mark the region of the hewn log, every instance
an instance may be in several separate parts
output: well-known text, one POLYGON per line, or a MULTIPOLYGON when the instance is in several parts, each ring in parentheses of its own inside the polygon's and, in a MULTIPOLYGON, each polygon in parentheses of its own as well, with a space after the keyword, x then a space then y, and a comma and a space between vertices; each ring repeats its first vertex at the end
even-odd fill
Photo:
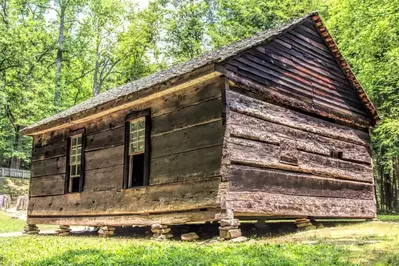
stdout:
POLYGON ((151 160, 150 173, 150 185, 155 184, 175 182, 196 179, 202 179, 214 176, 219 175, 221 162, 222 146, 220 145, 210 147, 172 155, 157 158, 151 160))
POLYGON ((247 192, 266 192, 276 194, 303 196, 328 197, 332 198, 363 199, 372 200, 374 197, 373 185, 371 184, 349 181, 337 180, 319 177, 314 175, 299 173, 268 169, 262 169, 251 167, 236 165, 232 165, 230 174, 228 178, 230 182, 230 191, 247 192))
POLYGON ((212 100, 220 97, 220 91, 224 84, 223 78, 217 76, 217 78, 209 80, 186 89, 182 90, 148 101, 142 103, 133 107, 115 112, 93 120, 85 124, 78 124, 71 127, 72 129, 85 127, 88 138, 92 134, 99 134, 100 132, 118 128, 119 127, 124 126, 125 118, 127 114, 137 110, 151 109, 151 116, 155 117, 178 111, 180 110, 196 104, 212 100))
POLYGON ((376 214, 376 208, 374 200, 364 200, 318 197, 312 197, 288 195, 274 194, 263 192, 231 192, 227 194, 226 204, 227 208, 233 209, 236 217, 245 216, 252 216, 287 217, 298 217, 309 216, 317 218, 321 217, 326 218, 373 218, 376 214))
POLYGON ((269 143, 279 145, 282 139, 296 139, 297 149, 304 151, 324 155, 329 157, 332 151, 342 152, 342 158, 363 163, 371 163, 371 153, 368 147, 343 141, 328 137, 321 136, 317 134, 275 123, 270 122, 254 117, 232 111, 229 116, 230 130, 230 134, 233 136, 250 139, 263 141, 269 143))
POLYGON ((218 98, 182 109, 177 112, 175 112, 152 118, 152 135, 169 132, 175 130, 194 125, 199 124, 213 120, 221 119, 221 115, 223 107, 223 104, 220 98, 218 98))
POLYGON ((66 158, 64 155, 63 157, 59 157, 38 161, 32 162, 32 172, 31 177, 36 177, 50 175, 62 174, 65 173, 66 169, 66 158))
POLYGON ((191 88, 169 95, 159 98, 159 100, 151 104, 152 116, 154 117, 181 110, 194 104, 205 102, 214 99, 221 97, 221 90, 224 86, 224 77, 218 77, 208 81, 191 88))
POLYGON ((93 150, 103 149, 111 147, 119 146, 124 144, 124 138, 125 132, 124 123, 122 123, 122 125, 116 128, 105 131, 100 132, 100 133, 88 135, 86 138, 86 146, 85 151, 87 152, 93 150))
POLYGON ((120 226, 130 226, 134 225, 139 226, 150 226, 155 223, 170 225, 177 225, 193 223, 202 223, 208 221, 216 221, 215 216, 220 213, 220 209, 210 209, 204 210, 195 210, 186 212, 154 214, 140 215, 104 216, 57 217, 58 218, 46 217, 28 217, 28 221, 31 223, 44 224, 56 224, 61 225, 65 224, 74 225, 99 226, 105 225, 120 226))
POLYGON ((217 207, 216 201, 220 176, 204 180, 180 183, 144 187, 140 187, 132 189, 125 189, 118 191, 104 191, 92 192, 84 191, 80 193, 71 193, 63 195, 35 198, 30 199, 28 211, 28 215, 35 216, 69 216, 84 215, 143 214, 186 210, 217 207))
POLYGON ((287 108, 282 107, 229 90, 226 94, 227 101, 231 110, 267 121, 283 125, 313 133, 323 136, 337 139, 353 143, 369 146, 370 138, 367 133, 353 128, 341 125, 310 116, 287 108))
POLYGON ((119 190, 122 188, 123 176, 123 165, 116 165, 110 167, 95 169, 86 171, 85 176, 84 191, 100 191, 115 190, 119 190))
POLYGON ((169 134, 164 134, 153 137, 151 140, 152 151, 151 156, 153 159, 160 157, 189 151, 209 146, 220 145, 222 144, 222 139, 224 132, 224 127, 222 124, 222 120, 217 120, 209 123, 187 128, 185 129, 176 131, 169 134))
POLYGON ((298 151, 298 166, 288 165, 280 162, 280 150, 279 146, 262 142, 245 139, 231 138, 228 144, 228 147, 232 163, 279 169, 308 173, 324 176, 351 180, 355 180, 372 183, 373 177, 372 168, 366 165, 345 161, 301 151, 298 151))
POLYGON ((30 183, 30 196, 42 196, 57 195, 64 194, 65 180, 64 176, 65 175, 62 174, 58 175, 52 175, 48 176, 31 178, 30 183))
POLYGON ((60 139, 56 141, 52 141, 52 143, 47 145, 35 147, 34 145, 32 152, 32 161, 42 160, 61 156, 65 156, 67 151, 67 143, 64 139, 60 139))
POLYGON ((120 146, 119 146, 86 152, 85 154, 86 162, 86 170, 88 170, 104 168, 123 164, 124 154, 124 146, 122 145, 120 146))

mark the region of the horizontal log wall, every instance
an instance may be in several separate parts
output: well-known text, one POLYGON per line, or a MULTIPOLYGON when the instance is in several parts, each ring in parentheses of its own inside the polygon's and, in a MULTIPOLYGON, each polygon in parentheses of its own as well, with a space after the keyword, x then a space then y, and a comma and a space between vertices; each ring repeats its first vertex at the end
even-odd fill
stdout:
POLYGON ((133 225, 140 226, 150 226, 154 224, 177 225, 193 223, 202 223, 205 221, 215 221, 220 213, 220 209, 199 209, 185 212, 173 212, 161 214, 145 214, 147 215, 139 214, 108 216, 86 216, 64 217, 42 217, 28 218, 28 224, 41 224, 74 225, 101 226, 105 225, 120 226, 129 226, 133 225))
POLYGON ((229 60, 221 65, 223 71, 235 82, 244 83, 243 79, 266 88, 270 98, 280 103, 328 117, 366 127, 371 123, 370 114, 363 105, 357 93, 348 81, 330 50, 325 44, 313 23, 310 19, 267 43, 253 48, 229 60))
POLYGON ((375 216, 375 203, 369 139, 369 135, 361 130, 335 123, 268 102, 260 96, 240 88, 231 86, 226 90, 227 120, 225 147, 230 163, 228 171, 224 171, 223 178, 229 181, 229 188, 224 200, 227 209, 233 209, 236 216, 254 216, 287 217, 309 216, 318 217, 346 217, 369 218, 375 216), (342 155, 338 158, 332 156, 332 151, 342 155))
POLYGON ((79 214, 98 215, 116 213, 137 213, 171 211, 215 207, 220 170, 224 126, 222 120, 223 103, 221 97, 221 91, 225 84, 223 78, 217 78, 203 84, 180 91, 127 110, 121 111, 85 124, 76 125, 66 131, 48 133, 34 137, 32 172, 29 212, 31 217, 44 215, 57 216, 67 216, 79 214), (129 112, 151 108, 151 146, 150 187, 134 189, 122 190, 124 142, 124 127, 125 117, 129 112), (86 133, 85 166, 85 181, 83 193, 64 195, 67 143, 68 132, 85 127, 86 133))
POLYGON ((125 189, 91 192, 85 191, 81 193, 72 193, 61 195, 42 197, 31 197, 29 202, 28 215, 31 217, 41 216, 46 217, 56 216, 63 217, 61 216, 110 215, 140 214, 172 212, 206 208, 215 208, 220 176, 203 180, 190 181, 136 188, 137 189, 125 189))

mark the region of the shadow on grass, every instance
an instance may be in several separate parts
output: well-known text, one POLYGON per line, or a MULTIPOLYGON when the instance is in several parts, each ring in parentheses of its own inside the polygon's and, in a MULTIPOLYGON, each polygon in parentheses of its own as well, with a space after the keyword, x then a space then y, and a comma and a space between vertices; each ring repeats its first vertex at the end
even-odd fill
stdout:
POLYGON ((344 250, 333 246, 321 245, 316 246, 302 245, 277 245, 255 244, 225 245, 227 244, 202 246, 194 244, 174 244, 153 242, 152 244, 138 245, 129 245, 114 249, 107 250, 91 248, 68 250, 60 254, 55 255, 34 263, 30 262, 29 265, 163 265, 171 265, 175 266, 180 265, 343 265, 347 266, 352 265, 345 260, 343 254, 344 250))

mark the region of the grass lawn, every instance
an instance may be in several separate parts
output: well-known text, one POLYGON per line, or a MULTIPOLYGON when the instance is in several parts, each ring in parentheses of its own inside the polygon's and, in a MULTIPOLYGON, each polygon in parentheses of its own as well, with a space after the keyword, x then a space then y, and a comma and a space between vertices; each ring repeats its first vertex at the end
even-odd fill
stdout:
POLYGON ((213 244, 189 243, 182 243, 178 241, 171 241, 159 242, 147 239, 119 238, 102 239, 97 237, 71 236, 66 237, 54 236, 28 236, 8 238, 0 238, 0 265, 171 265, 175 266, 180 265, 346 265, 399 265, 399 224, 388 222, 369 222, 303 232, 272 238, 261 238, 238 244, 225 242, 213 244))
POLYGON ((399 215, 378 215, 378 219, 381 221, 395 221, 399 222, 399 215))
MULTIPOLYGON (((15 232, 22 232, 26 223, 26 222, 20 219, 11 219, 9 215, 6 213, 2 211, 0 211, 0 233, 15 232)), ((39 225, 41 230, 52 230, 58 228, 57 226, 51 225, 39 225)), ((2 265, 1 262, 0 265, 2 265)))
POLYGON ((20 219, 11 219, 9 216, 9 215, 2 211, 0 211, 0 233, 13 232, 22 231, 25 225, 25 221, 24 221, 20 219))

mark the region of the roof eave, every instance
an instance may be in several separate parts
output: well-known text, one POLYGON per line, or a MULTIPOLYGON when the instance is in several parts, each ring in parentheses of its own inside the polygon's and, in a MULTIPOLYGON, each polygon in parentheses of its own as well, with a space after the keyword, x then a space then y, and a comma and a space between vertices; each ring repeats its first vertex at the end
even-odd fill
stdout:
POLYGON ((63 117, 45 124, 23 128, 20 132, 27 136, 33 136, 57 130, 61 130, 82 123, 86 123, 97 118, 116 112, 126 109, 131 108, 142 103, 153 99, 158 98, 185 88, 193 86, 207 81, 223 74, 222 73, 215 71, 215 64, 213 63, 202 66, 189 73, 171 78, 167 81, 153 85, 142 90, 132 93, 99 105, 95 107, 72 115, 68 117, 63 117))

